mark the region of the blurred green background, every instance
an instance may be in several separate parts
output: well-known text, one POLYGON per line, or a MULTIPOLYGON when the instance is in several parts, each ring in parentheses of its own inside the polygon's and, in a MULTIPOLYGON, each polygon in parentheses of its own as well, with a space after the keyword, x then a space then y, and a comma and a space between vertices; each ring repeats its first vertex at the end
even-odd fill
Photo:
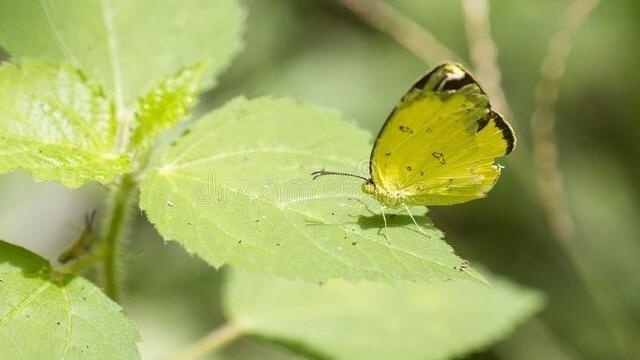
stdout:
MULTIPOLYGON (((460 256, 524 285, 543 290, 549 299, 545 311, 501 343, 467 358, 476 359, 616 359, 622 357, 605 323, 612 320, 599 312, 569 260, 550 231, 537 191, 534 166, 524 152, 531 148, 529 125, 534 105, 534 89, 550 35, 560 26, 569 0, 514 1, 491 0, 492 31, 497 43, 505 91, 515 116, 510 120, 519 135, 520 149, 501 162, 507 169, 489 198, 454 207, 432 209, 430 215, 460 256)), ((570 206, 578 226, 578 248, 591 270, 602 279, 601 294, 628 325, 625 336, 640 340, 640 190, 640 140, 640 35, 640 3, 636 0, 603 0, 578 33, 561 83, 557 110, 561 165, 570 206)), ((337 109, 375 135, 396 102, 411 83, 434 64, 427 64, 332 0, 246 0, 249 13, 244 51, 222 78, 220 86, 203 96, 197 112, 203 113, 242 93, 249 97, 267 94, 296 97, 337 109)), ((222 323, 218 302, 223 275, 183 251, 177 244, 166 244, 141 215, 130 227, 132 241, 125 255, 127 269, 125 306, 143 335, 142 354, 147 359, 175 351, 222 323)), ((85 212, 102 207, 103 189, 89 185, 73 192, 53 183, 34 183, 26 173, 16 173, 0 177, 0 237, 24 246, 51 259, 78 236, 85 212)), ((468 60, 463 13, 459 0, 392 0, 393 5, 416 20, 461 57, 468 60)), ((218 356, 231 359, 292 358, 292 354, 254 338, 237 342, 218 356)))

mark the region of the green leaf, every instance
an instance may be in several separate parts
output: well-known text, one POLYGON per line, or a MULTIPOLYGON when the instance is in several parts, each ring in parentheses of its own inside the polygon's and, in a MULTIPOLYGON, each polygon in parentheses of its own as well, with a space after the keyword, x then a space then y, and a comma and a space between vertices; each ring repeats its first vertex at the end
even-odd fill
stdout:
POLYGON ((136 113, 136 124, 132 134, 130 145, 133 149, 143 147, 164 131, 172 127, 179 121, 186 117, 189 108, 195 105, 197 95, 207 66, 204 61, 193 66, 185 68, 173 76, 165 79, 144 97, 140 99, 136 113))
POLYGON ((360 190, 360 179, 327 177, 312 182, 310 172, 324 168, 339 171, 358 172, 358 165, 366 168, 371 147, 368 133, 341 119, 337 113, 292 100, 263 98, 248 101, 241 98, 206 116, 192 127, 168 149, 159 167, 149 173, 142 184, 140 205, 165 239, 174 240, 216 267, 228 263, 248 270, 313 281, 324 281, 331 278, 344 278, 352 280, 422 281, 464 278, 483 281, 482 276, 470 269, 458 270, 463 262, 443 240, 443 235, 419 212, 414 213, 429 236, 420 233, 405 213, 388 212, 389 227, 384 230, 379 203, 364 196, 360 190))
POLYGON ((130 162, 127 156, 114 153, 116 123, 111 112, 111 105, 98 86, 83 74, 69 65, 55 66, 35 61, 23 61, 18 64, 4 63, 0 68, 0 159, 0 173, 21 169, 28 170, 37 181, 56 180, 69 187, 77 187, 90 180, 108 184, 115 176, 130 171, 130 162))
POLYGON ((241 35, 245 18, 245 13, 237 0, 164 0, 93 0, 69 1, 3 0, 0 4, 0 43, 13 57, 42 57, 52 61, 72 63, 99 78, 109 94, 115 94, 116 105, 132 105, 136 97, 145 93, 166 75, 176 73, 180 68, 205 59, 211 61, 206 84, 213 87, 215 76, 227 67, 233 57, 242 48, 241 35))
POLYGON ((136 344, 140 339, 136 330, 128 319, 124 317, 119 306, 113 302, 89 281, 74 275, 65 275, 54 272, 46 260, 20 247, 0 241, 0 341, 1 357, 8 359, 134 359, 139 358, 136 344))
POLYGON ((462 281, 394 286, 378 283, 360 283, 356 285, 339 280, 333 280, 321 286, 233 272, 228 282, 224 300, 225 312, 229 321, 242 329, 245 334, 263 337, 318 355, 322 358, 343 359, 442 359, 457 358, 472 351, 481 349, 506 336, 517 325, 542 308, 542 298, 538 292, 521 288, 501 279, 491 279, 493 287, 462 281))

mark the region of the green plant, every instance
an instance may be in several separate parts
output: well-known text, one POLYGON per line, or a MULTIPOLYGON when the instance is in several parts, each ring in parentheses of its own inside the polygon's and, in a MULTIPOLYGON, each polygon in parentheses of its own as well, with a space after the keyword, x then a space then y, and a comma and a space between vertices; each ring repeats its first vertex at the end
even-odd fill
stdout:
POLYGON ((27 170, 37 181, 57 181, 72 189, 92 181, 102 184, 111 203, 93 247, 64 266, 52 267, 46 260, 19 247, 0 241, 0 355, 10 358, 135 358, 139 336, 131 323, 119 312, 121 257, 127 245, 127 224, 138 204, 165 240, 173 240, 214 267, 225 265, 282 279, 233 272, 229 277, 224 300, 228 324, 180 356, 190 357, 220 346, 242 335, 264 337, 313 357, 389 357, 442 359, 463 354, 496 340, 541 307, 541 295, 498 279, 488 281, 476 270, 460 266, 463 262, 443 240, 443 234, 423 215, 420 224, 429 236, 416 232, 407 216, 392 214, 386 238, 378 233, 383 224, 374 201, 361 197, 359 187, 349 183, 334 189, 327 183, 311 183, 310 172, 323 167, 353 172, 370 151, 371 134, 342 119, 340 113, 288 98, 236 98, 191 123, 185 122, 200 93, 215 86, 217 77, 240 49, 245 13, 237 1, 88 1, 73 3, 7 0, 0 3, 0 43, 13 57, 0 68, 0 171, 27 170), (105 294, 78 274, 99 265, 105 294), (423 338, 429 338, 428 355, 424 355, 423 338), (358 333, 364 325, 373 333, 358 333))

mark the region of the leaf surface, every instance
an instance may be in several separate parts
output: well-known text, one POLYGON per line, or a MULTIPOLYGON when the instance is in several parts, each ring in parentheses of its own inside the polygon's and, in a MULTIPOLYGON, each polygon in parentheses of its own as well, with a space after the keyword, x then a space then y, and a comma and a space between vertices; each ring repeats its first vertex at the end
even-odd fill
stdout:
POLYGON ((461 281, 393 286, 380 283, 360 283, 356 285, 339 280, 333 280, 321 286, 237 272, 233 272, 227 284, 224 303, 228 319, 247 334, 266 338, 317 355, 321 358, 344 359, 427 359, 431 360, 457 358, 488 346, 509 334, 514 328, 542 308, 542 297, 535 291, 522 288, 502 279, 491 278, 492 287, 465 281, 461 281))
POLYGON ((112 115, 110 103, 98 85, 79 71, 68 65, 56 66, 37 61, 23 61, 18 64, 4 63, 0 68, 0 167, 0 173, 21 169, 28 170, 37 181, 56 180, 69 187, 77 187, 90 180, 108 184, 115 176, 130 171, 129 156, 114 153, 116 124, 112 115))
POLYGON ((130 145, 134 150, 145 146, 164 131, 171 128, 188 115, 188 109, 195 105, 196 100, 204 73, 207 68, 206 63, 199 63, 181 70, 174 76, 168 77, 155 87, 145 96, 139 99, 138 107, 136 113, 136 124, 131 136, 130 145))
POLYGON ((135 98, 149 91, 151 87, 167 75, 175 73, 183 67, 202 60, 210 60, 207 76, 207 87, 215 85, 215 77, 225 68, 242 47, 241 38, 245 15, 237 0, 135 0, 85 0, 67 1, 3 0, 0 4, 0 43, 13 57, 24 57, 45 58, 52 61, 70 63, 99 78, 109 94, 113 94, 117 105, 132 105, 135 98))
POLYGON ((261 98, 250 101, 240 98, 209 114, 193 126, 169 148, 158 167, 150 172, 142 184, 140 205, 165 239, 176 241, 214 266, 229 264, 253 271, 312 281, 324 281, 331 278, 343 278, 351 280, 424 281, 464 278, 484 281, 481 275, 469 268, 458 269, 463 262, 443 240, 443 235, 424 215, 424 210, 415 209, 414 213, 428 236, 421 235, 405 212, 388 212, 389 227, 384 229, 380 206, 375 200, 363 197, 359 178, 327 177, 312 181, 310 173, 321 168, 358 173, 358 167, 366 168, 370 149, 370 135, 342 119, 337 113, 288 99, 261 98))
POLYGON ((0 346, 2 359, 137 359, 139 356, 136 344, 140 339, 137 331, 130 322, 121 312, 121 308, 113 302, 89 281, 74 275, 66 275, 55 273, 44 259, 20 247, 0 241, 0 346))

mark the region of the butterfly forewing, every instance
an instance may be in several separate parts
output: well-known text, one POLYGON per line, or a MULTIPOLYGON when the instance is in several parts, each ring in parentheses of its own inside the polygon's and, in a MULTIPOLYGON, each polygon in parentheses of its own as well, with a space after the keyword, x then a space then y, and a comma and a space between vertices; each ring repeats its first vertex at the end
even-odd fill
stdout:
POLYGON ((494 160, 509 153, 513 148, 515 140, 510 126, 496 113, 491 110, 489 99, 472 77, 458 65, 443 64, 417 82, 402 99, 387 120, 376 141, 371 156, 371 174, 373 182, 379 190, 402 198, 407 205, 446 205, 464 202, 482 197, 492 188, 499 175, 500 171, 494 160))

